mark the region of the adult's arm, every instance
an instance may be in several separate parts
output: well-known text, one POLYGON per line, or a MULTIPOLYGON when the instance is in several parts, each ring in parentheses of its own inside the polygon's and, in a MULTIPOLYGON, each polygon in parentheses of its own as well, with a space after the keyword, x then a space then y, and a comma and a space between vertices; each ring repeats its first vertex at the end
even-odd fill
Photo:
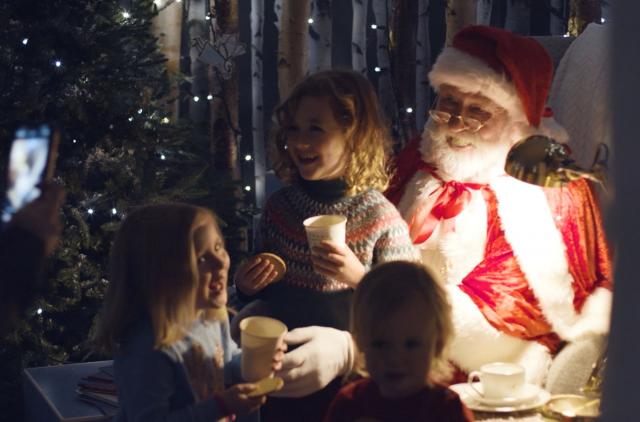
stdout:
POLYGON ((23 312, 37 294, 41 292, 43 283, 42 275, 45 261, 45 250, 43 242, 31 232, 18 226, 9 226, 0 236, 0 321, 4 321, 8 325, 1 330, 4 331, 8 328, 9 322, 23 312))
POLYGON ((62 188, 54 184, 43 185, 41 196, 16 213, 10 223, 0 234, 0 310, 0 319, 6 326, 0 328, 0 332, 9 327, 13 318, 23 312, 37 294, 41 292, 43 281, 42 275, 46 256, 50 255, 56 247, 61 229, 59 210, 64 198, 64 192, 62 188))

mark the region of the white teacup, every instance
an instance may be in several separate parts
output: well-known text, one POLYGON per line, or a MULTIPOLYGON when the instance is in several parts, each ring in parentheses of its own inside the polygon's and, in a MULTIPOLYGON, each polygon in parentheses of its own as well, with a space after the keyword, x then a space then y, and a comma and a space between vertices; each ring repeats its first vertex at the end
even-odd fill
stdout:
POLYGON ((521 365, 512 363, 496 362, 482 365, 479 371, 473 371, 469 374, 468 381, 469 386, 482 398, 497 400, 520 397, 523 393, 524 388, 526 384, 525 379, 525 370, 521 365), (473 384, 478 378, 482 387, 482 391, 479 391, 473 384))
POLYGON ((241 362, 241 374, 245 381, 253 382, 273 375, 272 367, 273 363, 273 359, 276 349, 282 344, 284 336, 287 331, 286 325, 279 320, 267 317, 257 316, 252 316, 242 320, 239 325, 241 332, 241 347, 242 351, 241 362))
POLYGON ((340 244, 344 244, 346 240, 346 227, 347 217, 340 215, 319 215, 305 219, 303 223, 306 233, 308 242, 311 249, 324 240, 329 240, 340 244))

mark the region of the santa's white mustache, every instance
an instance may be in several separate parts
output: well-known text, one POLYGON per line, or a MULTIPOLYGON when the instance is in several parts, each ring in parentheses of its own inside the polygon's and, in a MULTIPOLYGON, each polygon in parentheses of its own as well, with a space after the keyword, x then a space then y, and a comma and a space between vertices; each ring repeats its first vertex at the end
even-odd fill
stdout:
POLYGON ((474 144, 474 142, 469 140, 468 137, 449 136, 445 136, 445 138, 448 144, 452 147, 461 148, 471 146, 475 145, 474 144))
POLYGON ((439 124, 430 119, 425 126, 423 134, 423 160, 436 166, 443 177, 449 179, 465 181, 478 180, 484 180, 503 171, 504 162, 509 146, 509 142, 501 139, 485 139, 477 132, 472 132, 468 130, 456 131, 450 130, 448 126, 439 124))

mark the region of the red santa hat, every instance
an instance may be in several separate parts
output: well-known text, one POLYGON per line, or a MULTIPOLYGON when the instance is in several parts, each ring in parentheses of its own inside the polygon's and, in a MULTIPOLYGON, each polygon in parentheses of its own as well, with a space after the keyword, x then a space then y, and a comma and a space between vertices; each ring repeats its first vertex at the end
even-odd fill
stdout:
POLYGON ((451 47, 446 47, 437 59, 429 76, 430 83, 437 91, 442 84, 452 85, 464 92, 479 93, 487 97, 503 108, 507 110, 514 121, 525 123, 521 129, 524 135, 538 133, 550 136, 559 141, 564 141, 567 137, 566 131, 553 120, 551 111, 545 105, 553 76, 553 67, 551 59, 544 48, 535 40, 498 28, 483 26, 469 26, 458 32, 455 36, 451 47))

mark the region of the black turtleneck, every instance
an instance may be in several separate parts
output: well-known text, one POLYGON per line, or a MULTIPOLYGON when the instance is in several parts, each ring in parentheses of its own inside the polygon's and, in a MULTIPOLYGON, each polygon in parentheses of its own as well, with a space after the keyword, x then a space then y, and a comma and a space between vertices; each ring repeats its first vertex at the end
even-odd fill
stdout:
POLYGON ((319 202, 328 203, 334 202, 342 198, 346 195, 347 185, 344 179, 340 178, 328 180, 307 180, 300 178, 299 181, 301 188, 310 196, 319 202))

